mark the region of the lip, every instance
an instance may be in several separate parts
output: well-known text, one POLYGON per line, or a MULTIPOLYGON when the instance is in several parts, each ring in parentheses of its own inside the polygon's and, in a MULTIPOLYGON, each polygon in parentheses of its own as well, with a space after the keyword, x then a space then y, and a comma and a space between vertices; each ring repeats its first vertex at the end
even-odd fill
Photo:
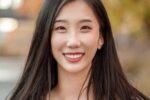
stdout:
POLYGON ((72 63, 75 63, 80 61, 83 57, 85 53, 81 52, 66 52, 68 53, 63 53, 64 56, 66 60, 72 63))

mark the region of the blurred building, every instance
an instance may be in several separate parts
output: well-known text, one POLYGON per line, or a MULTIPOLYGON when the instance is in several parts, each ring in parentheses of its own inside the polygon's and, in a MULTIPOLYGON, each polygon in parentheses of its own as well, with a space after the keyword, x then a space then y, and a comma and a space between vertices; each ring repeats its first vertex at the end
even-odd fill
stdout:
POLYGON ((42 0, 0 0, 0 55, 3 56, 20 56, 25 55, 28 51, 33 31, 34 31, 35 21, 36 18, 42 3, 42 0))

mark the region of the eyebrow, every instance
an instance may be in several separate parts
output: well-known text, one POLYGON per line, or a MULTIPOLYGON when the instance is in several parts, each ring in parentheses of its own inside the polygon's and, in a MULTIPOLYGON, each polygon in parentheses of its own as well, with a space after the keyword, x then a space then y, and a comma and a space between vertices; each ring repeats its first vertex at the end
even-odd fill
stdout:
POLYGON ((87 22, 92 22, 92 20, 88 19, 84 19, 79 21, 80 23, 87 22))
POLYGON ((67 22, 67 20, 61 19, 57 20, 56 19, 55 23, 60 22, 68 23, 67 22))
MULTIPOLYGON (((83 19, 78 22, 78 23, 91 22, 93 21, 89 19, 83 19)), ((64 19, 59 19, 54 22, 56 23, 60 22, 67 23, 68 23, 68 21, 64 19)))

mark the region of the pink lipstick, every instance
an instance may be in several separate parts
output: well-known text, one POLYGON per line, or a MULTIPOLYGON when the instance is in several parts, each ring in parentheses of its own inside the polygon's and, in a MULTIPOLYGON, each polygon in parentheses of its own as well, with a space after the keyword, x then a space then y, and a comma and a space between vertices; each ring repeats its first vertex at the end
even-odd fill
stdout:
POLYGON ((66 60, 70 62, 75 63, 80 61, 84 55, 84 53, 79 52, 76 52, 72 53, 63 53, 64 56, 66 60))

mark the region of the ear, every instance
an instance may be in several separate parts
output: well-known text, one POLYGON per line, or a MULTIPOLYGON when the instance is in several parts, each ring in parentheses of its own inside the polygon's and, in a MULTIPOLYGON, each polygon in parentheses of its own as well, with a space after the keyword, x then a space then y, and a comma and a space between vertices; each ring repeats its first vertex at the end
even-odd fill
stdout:
POLYGON ((104 40, 102 36, 100 35, 98 42, 98 49, 102 49, 101 48, 104 43, 104 40))

